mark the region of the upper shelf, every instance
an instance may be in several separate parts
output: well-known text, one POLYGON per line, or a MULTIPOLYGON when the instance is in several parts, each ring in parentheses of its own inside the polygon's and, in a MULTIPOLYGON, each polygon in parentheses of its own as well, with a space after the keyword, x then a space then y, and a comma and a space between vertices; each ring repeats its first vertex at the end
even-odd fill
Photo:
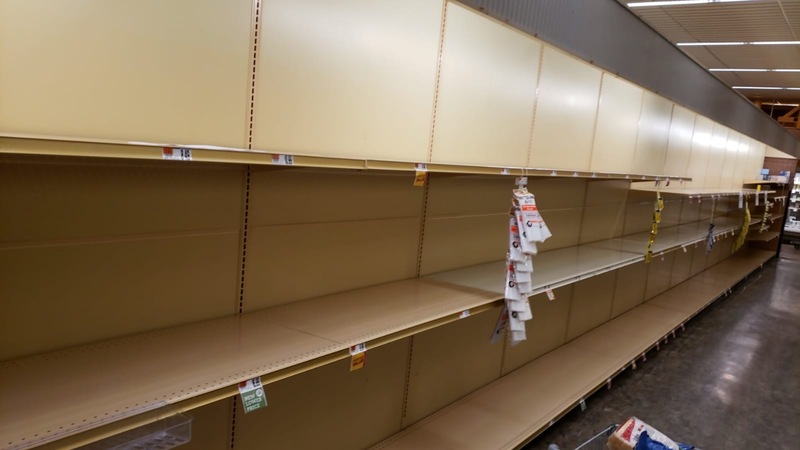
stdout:
MULTIPOLYGON (((708 236, 709 221, 706 220, 660 229, 655 238, 652 248, 653 253, 657 255, 681 249, 704 242, 708 236)), ((645 248, 650 236, 649 232, 643 232, 597 243, 594 245, 626 251, 634 251, 645 248)), ((741 220, 729 217, 721 217, 714 220, 713 236, 717 237, 735 233, 743 224, 741 220)))
MULTIPOLYGON (((188 402, 224 388, 221 398, 235 394, 239 381, 268 374, 265 384, 276 380, 280 371, 292 370, 298 372, 347 357, 349 346, 365 342, 369 349, 503 304, 504 261, 496 262, 309 299, 259 311, 172 328, 0 363, 0 442, 4 447, 25 448, 50 442, 179 402, 188 402)), ((534 293, 562 286, 643 260, 648 233, 639 234, 544 252, 535 257, 534 293)), ((653 251, 662 253, 706 239, 707 220, 660 230, 653 251)), ((714 235, 731 233, 737 226, 733 219, 719 218, 714 235)))
POLYGON ((762 190, 739 188, 710 188, 688 187, 675 187, 665 186, 661 187, 632 185, 631 190, 650 192, 660 192, 663 194, 671 194, 683 196, 690 198, 707 197, 732 196, 741 194, 750 195, 758 193, 760 194, 767 193, 769 194, 777 192, 773 190, 762 190))
POLYGON ((102 140, 90 141, 79 141, 67 138, 46 138, 21 135, 0 135, 0 153, 38 155, 164 160, 266 165, 359 170, 424 171, 438 173, 454 173, 491 175, 571 177, 601 179, 627 179, 633 181, 692 181, 688 177, 646 174, 599 172, 527 167, 513 167, 426 163, 422 161, 402 161, 275 153, 270 151, 196 145, 179 146, 172 144, 137 142, 123 142, 102 140))
POLYGON ((776 184, 783 185, 788 183, 782 181, 760 180, 745 180, 744 179, 743 184, 750 184, 754 185, 763 184, 776 184))

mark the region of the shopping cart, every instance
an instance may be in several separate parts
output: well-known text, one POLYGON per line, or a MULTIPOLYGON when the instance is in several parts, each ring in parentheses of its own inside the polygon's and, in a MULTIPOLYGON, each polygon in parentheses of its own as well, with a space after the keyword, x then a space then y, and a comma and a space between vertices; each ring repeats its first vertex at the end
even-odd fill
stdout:
MULTIPOLYGON (((576 448, 575 450, 606 450, 606 444, 610 436, 615 432, 620 425, 616 424, 608 427, 593 437, 576 448)), ((552 443, 548 448, 548 450, 561 450, 558 446, 552 443)))

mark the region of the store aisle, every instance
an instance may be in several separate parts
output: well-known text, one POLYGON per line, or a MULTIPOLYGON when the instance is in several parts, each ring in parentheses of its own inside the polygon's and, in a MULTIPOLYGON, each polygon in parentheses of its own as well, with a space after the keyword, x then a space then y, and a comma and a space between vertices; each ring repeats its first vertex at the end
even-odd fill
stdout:
POLYGON ((800 261, 800 248, 796 248, 789 244, 782 244, 781 249, 780 258, 784 259, 800 261))
POLYGON ((581 412, 578 407, 525 448, 531 450, 545 450, 551 442, 558 444, 562 450, 571 450, 603 428, 635 415, 675 439, 709 450, 797 449, 800 442, 800 357, 800 260, 781 259, 772 261, 735 290, 733 295, 719 300, 687 324, 686 330, 659 350, 648 353, 647 362, 639 364, 637 371, 627 370, 615 379, 611 390, 603 389, 587 400, 587 411, 581 412))

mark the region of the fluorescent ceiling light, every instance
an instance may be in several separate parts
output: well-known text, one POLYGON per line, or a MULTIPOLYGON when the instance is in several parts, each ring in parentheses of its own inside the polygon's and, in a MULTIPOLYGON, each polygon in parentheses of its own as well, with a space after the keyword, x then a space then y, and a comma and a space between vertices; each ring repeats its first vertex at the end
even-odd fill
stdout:
POLYGON ((744 42, 685 42, 683 43, 676 43, 677 46, 736 46, 747 45, 750 43, 744 42))
POLYGON ((800 41, 763 41, 743 42, 734 41, 730 42, 686 42, 676 43, 677 46, 732 46, 755 45, 800 45, 800 41))
POLYGON ((752 42, 749 44, 756 45, 800 45, 800 41, 754 41, 756 42, 752 42))
POLYGON ((762 102, 761 104, 763 105, 780 106, 795 107, 800 106, 800 104, 794 103, 790 103, 770 102, 762 102))
POLYGON ((794 73, 795 72, 800 73, 800 69, 774 69, 752 68, 710 68, 709 71, 712 72, 790 72, 794 73))
POLYGON ((670 6, 676 6, 693 5, 715 3, 727 3, 751 1, 753 0, 664 0, 666 1, 635 2, 627 3, 628 8, 645 7, 670 6))
POLYGON ((711 72, 768 72, 772 70, 773 69, 746 69, 726 68, 710 68, 712 69, 707 69, 711 72))
POLYGON ((733 89, 746 90, 773 90, 794 89, 800 89, 800 88, 790 88, 776 87, 754 86, 732 86, 733 89))

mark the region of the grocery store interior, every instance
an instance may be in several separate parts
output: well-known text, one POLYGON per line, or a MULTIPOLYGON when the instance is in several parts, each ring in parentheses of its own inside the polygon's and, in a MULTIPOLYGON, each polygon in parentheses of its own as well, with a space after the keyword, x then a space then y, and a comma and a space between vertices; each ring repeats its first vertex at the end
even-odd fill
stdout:
POLYGON ((800 0, 176 0, 39 2, 4 0, 0 2, 0 449, 425 449, 490 450, 795 449, 800 436, 800 133, 800 0))

